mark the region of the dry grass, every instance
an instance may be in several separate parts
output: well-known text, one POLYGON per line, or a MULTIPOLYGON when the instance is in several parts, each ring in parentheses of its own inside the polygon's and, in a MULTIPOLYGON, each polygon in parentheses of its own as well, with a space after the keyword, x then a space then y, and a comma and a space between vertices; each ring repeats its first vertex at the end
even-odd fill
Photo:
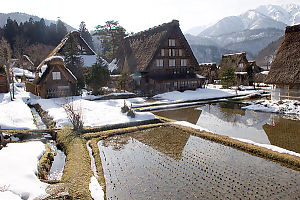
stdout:
POLYGON ((159 123, 157 124, 152 124, 137 126, 125 128, 116 129, 104 131, 98 132, 87 133, 83 134, 83 138, 89 140, 95 138, 97 138, 97 141, 116 135, 124 134, 147 129, 160 126, 164 126, 167 124, 165 123, 159 123))
POLYGON ((90 194, 89 187, 90 180, 92 173, 90 166, 90 159, 88 151, 86 147, 86 140, 82 139, 83 138, 77 136, 77 133, 73 132, 70 128, 66 128, 57 132, 57 145, 61 146, 66 155, 66 160, 62 178, 62 182, 66 183, 70 196, 74 199, 92 199, 90 194))
POLYGON ((39 161, 38 172, 38 177, 41 179, 46 180, 50 171, 52 164, 53 159, 54 161, 54 155, 52 154, 50 146, 47 144, 44 146, 46 147, 46 151, 42 157, 41 157, 39 161))

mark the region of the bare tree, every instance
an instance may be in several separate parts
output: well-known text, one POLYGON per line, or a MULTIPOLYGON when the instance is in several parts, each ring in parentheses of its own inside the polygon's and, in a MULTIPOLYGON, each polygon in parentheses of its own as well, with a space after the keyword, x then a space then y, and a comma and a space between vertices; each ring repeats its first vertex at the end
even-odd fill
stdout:
POLYGON ((73 102, 69 102, 63 106, 67 114, 67 116, 69 120, 72 124, 73 126, 73 130, 79 132, 79 133, 83 130, 83 126, 84 122, 83 123, 82 107, 80 106, 76 109, 74 108, 74 104, 73 102))
MULTIPOLYGON (((11 98, 11 101, 13 101, 14 95, 14 89, 13 92, 13 96, 10 89, 10 77, 11 71, 10 67, 11 61, 11 51, 10 46, 7 41, 3 38, 2 38, 0 42, 0 51, 1 59, 6 67, 7 83, 11 98)), ((13 76, 12 79, 13 81, 13 76)))

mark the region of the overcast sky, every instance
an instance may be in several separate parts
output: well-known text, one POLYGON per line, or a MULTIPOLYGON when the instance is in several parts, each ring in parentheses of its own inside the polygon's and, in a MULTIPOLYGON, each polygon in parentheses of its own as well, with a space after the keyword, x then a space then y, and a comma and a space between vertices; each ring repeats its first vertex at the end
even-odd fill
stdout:
POLYGON ((145 1, 141 0, 86 0, 82 1, 74 0, 8 0, 1 2, 0 13, 19 12, 23 12, 51 20, 55 20, 59 17, 63 21, 77 29, 81 21, 85 21, 89 29, 93 29, 97 25, 103 25, 108 20, 117 20, 129 32, 136 32, 176 19, 180 21, 181 28, 184 32, 193 27, 209 24, 217 21, 227 16, 238 15, 250 9, 254 9, 260 5, 274 4, 279 5, 289 3, 293 3, 300 4, 300 0, 149 0, 145 1))

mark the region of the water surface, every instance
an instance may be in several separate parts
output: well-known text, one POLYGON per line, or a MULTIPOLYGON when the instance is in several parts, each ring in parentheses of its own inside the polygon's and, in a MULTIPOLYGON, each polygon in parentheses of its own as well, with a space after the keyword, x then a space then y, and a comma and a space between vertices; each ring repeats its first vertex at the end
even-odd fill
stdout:
POLYGON ((300 153, 300 121, 288 119, 284 116, 279 114, 261 112, 257 112, 249 110, 245 110, 241 109, 241 104, 228 102, 222 102, 215 104, 207 104, 202 106, 176 109, 153 112, 157 115, 177 120, 187 121, 194 124, 198 125, 215 133, 232 137, 247 139, 259 143, 266 144, 270 144, 289 150, 300 153))
POLYGON ((300 172, 284 167, 277 163, 257 157, 248 154, 223 145, 211 142, 189 134, 181 130, 169 127, 161 127, 123 135, 116 136, 103 140, 98 143, 106 184, 106 191, 107 199, 179 199, 270 199, 274 198, 289 199, 296 199, 300 198, 300 172))

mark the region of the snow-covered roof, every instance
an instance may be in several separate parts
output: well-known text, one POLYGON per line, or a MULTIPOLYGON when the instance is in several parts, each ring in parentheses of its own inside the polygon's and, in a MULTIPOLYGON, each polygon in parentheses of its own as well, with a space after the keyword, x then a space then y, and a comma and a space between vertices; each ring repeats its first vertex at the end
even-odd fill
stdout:
POLYGON ((40 70, 42 71, 39 73, 39 77, 42 77, 43 73, 45 72, 48 67, 47 65, 42 65, 44 66, 41 66, 40 70))
POLYGON ((76 78, 75 75, 66 67, 67 70, 74 79, 77 80, 77 76, 76 78))
POLYGON ((239 52, 239 53, 225 54, 224 55, 224 56, 228 56, 239 55, 245 54, 245 52, 239 52))
POLYGON ((25 75, 25 77, 30 78, 35 78, 35 74, 27 70, 26 70, 19 68, 14 68, 13 71, 15 76, 21 76, 25 75))
POLYGON ((248 73, 246 72, 234 72, 234 74, 241 75, 246 75, 248 73))
POLYGON ((61 56, 52 56, 50 57, 44 60, 46 61, 44 62, 48 62, 52 60, 53 59, 62 59, 63 62, 64 60, 65 59, 61 56))
POLYGON ((117 59, 115 59, 117 58, 113 59, 111 63, 108 64, 108 68, 110 71, 111 72, 118 68, 117 63, 117 59))
POLYGON ((207 78, 198 74, 196 74, 196 77, 200 79, 204 79, 207 78))
POLYGON ((260 73, 264 75, 268 75, 269 71, 264 71, 260 72, 260 73))
POLYGON ((199 65, 213 65, 217 63, 214 62, 210 62, 212 63, 199 63, 199 65))

